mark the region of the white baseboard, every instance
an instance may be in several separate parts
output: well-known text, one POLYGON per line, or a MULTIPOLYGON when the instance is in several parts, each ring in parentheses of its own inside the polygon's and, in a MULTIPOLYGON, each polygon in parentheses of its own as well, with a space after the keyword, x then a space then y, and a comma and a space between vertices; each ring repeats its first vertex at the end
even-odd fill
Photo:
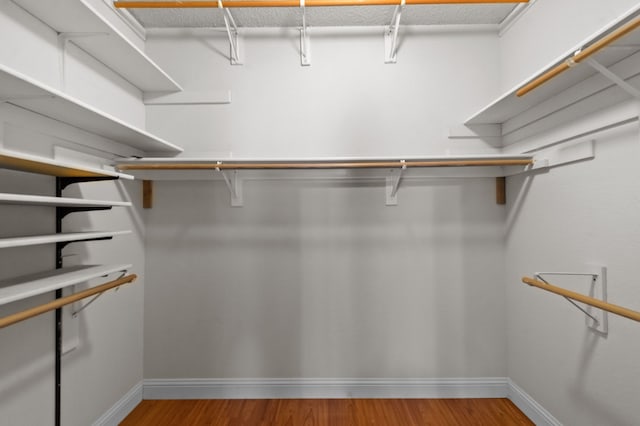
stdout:
POLYGON ((239 399, 292 398, 493 398, 506 397, 509 390, 507 378, 472 378, 468 379, 144 379, 143 399, 239 399))
POLYGON ((562 426, 562 423, 556 419, 545 409, 521 388, 514 383, 510 378, 508 384, 509 391, 507 397, 532 421, 538 426, 562 426))
POLYGON ((121 421, 144 399, 256 399, 279 398, 508 398, 528 417, 538 426, 562 426, 562 424, 508 377, 460 379, 456 378, 432 379, 146 379, 136 385, 111 408, 95 422, 94 426, 115 426, 121 421))
POLYGON ((143 382, 141 381, 132 388, 115 404, 97 420, 93 424, 93 426, 116 426, 143 400, 143 382))

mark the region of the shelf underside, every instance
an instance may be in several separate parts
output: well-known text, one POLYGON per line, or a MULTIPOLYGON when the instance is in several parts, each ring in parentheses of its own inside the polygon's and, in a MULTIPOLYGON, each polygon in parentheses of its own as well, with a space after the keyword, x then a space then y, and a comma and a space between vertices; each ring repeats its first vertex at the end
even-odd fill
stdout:
POLYGON ((19 277, 8 280, 0 281, 0 305, 6 304, 77 284, 113 273, 125 271, 133 266, 129 264, 121 265, 84 265, 59 269, 42 273, 19 277))
POLYGON ((86 131, 129 146, 144 152, 178 153, 182 151, 181 148, 124 122, 58 90, 47 86, 6 66, 0 64, 0 99, 11 104, 56 120, 86 131))
MULTIPOLYGON (((513 89, 467 120, 465 125, 492 124, 503 124, 503 135, 515 131, 516 127, 537 122, 557 112, 572 108, 578 110, 578 114, 585 114, 583 105, 589 102, 588 98, 597 97, 598 102, 613 102, 631 98, 630 94, 617 87, 615 83, 602 75, 588 64, 590 60, 594 60, 626 81, 638 85, 635 80, 640 74, 640 30, 636 30, 619 39, 590 57, 556 76, 524 96, 519 97, 515 94, 522 85, 513 89)), ((548 67, 533 76, 541 75, 572 56, 573 52, 569 52, 548 67)), ((591 40, 583 44, 589 46, 591 40)))
POLYGON ((61 34, 68 34, 73 43, 77 45, 113 70, 142 91, 180 91, 181 87, 149 58, 145 53, 132 43, 111 24, 100 16, 91 4, 85 0, 57 0, 53 1, 33 0, 12 0, 17 4, 61 34))

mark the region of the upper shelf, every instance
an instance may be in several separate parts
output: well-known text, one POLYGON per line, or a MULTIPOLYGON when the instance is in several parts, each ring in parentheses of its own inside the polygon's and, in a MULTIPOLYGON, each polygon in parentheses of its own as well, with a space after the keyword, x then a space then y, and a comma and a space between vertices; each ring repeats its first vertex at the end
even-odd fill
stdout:
POLYGON ((128 207, 132 206, 132 202, 114 201, 91 200, 63 197, 42 196, 36 195, 30 195, 7 193, 0 193, 0 204, 33 205, 67 207, 87 207, 91 208, 96 207, 128 207))
POLYGON ((133 179, 133 176, 108 170, 90 167, 80 166, 47 158, 0 149, 0 168, 10 169, 20 171, 42 174, 60 177, 110 177, 128 179, 133 179))
POLYGON ((6 304, 77 284, 87 281, 91 279, 105 276, 117 272, 122 272, 131 268, 131 264, 125 264, 121 265, 85 265, 63 268, 52 271, 20 277, 0 282, 0 305, 6 304))
POLYGON ((124 122, 60 91, 45 85, 4 65, 0 64, 0 99, 15 105, 87 131, 147 152, 163 152, 175 154, 181 152, 181 148, 124 122))
POLYGON ((488 124, 503 124, 502 135, 506 136, 530 124, 543 119, 561 110, 572 108, 583 114, 597 110, 632 97, 613 82, 588 65, 589 60, 593 59, 622 79, 633 84, 640 75, 640 31, 628 32, 605 47, 560 73, 526 94, 518 97, 517 92, 528 83, 548 72, 553 71, 560 65, 569 62, 576 52, 580 50, 594 49, 596 45, 627 25, 636 24, 640 10, 639 6, 616 22, 609 25, 528 79, 475 114, 466 121, 465 125, 488 124))
POLYGON ((59 33, 87 33, 95 35, 88 37, 79 37, 73 38, 73 43, 77 45, 143 91, 181 91, 181 87, 156 64, 141 50, 127 39, 120 31, 103 18, 99 14, 90 3, 85 0, 58 0, 54 1, 32 0, 12 0, 17 4, 39 19, 47 24, 59 33))

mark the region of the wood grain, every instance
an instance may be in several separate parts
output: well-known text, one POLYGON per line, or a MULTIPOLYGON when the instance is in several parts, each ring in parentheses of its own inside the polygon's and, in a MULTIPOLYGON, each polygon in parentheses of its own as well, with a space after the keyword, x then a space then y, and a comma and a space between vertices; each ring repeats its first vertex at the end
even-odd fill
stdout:
POLYGON ((195 426, 200 425, 223 426, 268 426, 280 425, 287 426, 301 426, 418 425, 463 425, 467 426, 480 425, 504 426, 534 425, 509 399, 285 399, 273 400, 261 399, 259 400, 146 400, 141 402, 120 425, 125 426, 167 425, 178 426, 195 426))

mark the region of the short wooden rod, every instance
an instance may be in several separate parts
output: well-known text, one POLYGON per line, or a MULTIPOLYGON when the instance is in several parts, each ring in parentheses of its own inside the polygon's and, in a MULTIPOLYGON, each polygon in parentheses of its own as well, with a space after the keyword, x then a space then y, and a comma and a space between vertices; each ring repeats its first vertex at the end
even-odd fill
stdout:
MULTIPOLYGON (((218 1, 114 1, 113 5, 117 8, 219 8, 218 1)), ((402 0, 305 0, 305 7, 340 6, 377 6, 400 5, 402 0)), ((223 0, 222 5, 226 8, 247 8, 270 7, 300 7, 300 0, 223 0)), ((463 4, 483 4, 506 3, 526 3, 530 0, 405 0, 407 5, 463 4)))
POLYGON ((0 329, 16 323, 33 317, 59 308, 91 296, 134 281, 138 278, 136 274, 131 274, 124 277, 66 296, 41 305, 36 306, 17 313, 0 318, 0 329))
POLYGON ((559 287, 528 277, 523 277, 522 280, 526 284, 540 288, 544 290, 564 296, 569 298, 595 307, 636 321, 640 322, 640 312, 636 311, 613 304, 563 288, 559 287))
POLYGON ((521 87, 515 94, 519 97, 523 96, 565 71, 571 67, 570 62, 577 64, 592 55, 629 33, 640 27, 640 16, 615 30, 609 34, 603 37, 565 61, 521 87))
POLYGON ((248 170, 279 169, 329 169, 384 168, 415 167, 460 167, 483 166, 512 166, 532 164, 533 160, 529 159, 492 159, 488 160, 440 160, 408 161, 404 162, 398 161, 374 161, 352 162, 279 162, 273 163, 261 162, 239 163, 223 163, 219 164, 214 162, 206 163, 131 163, 118 165, 119 170, 192 170, 215 169, 230 169, 234 170, 244 169, 248 170))

